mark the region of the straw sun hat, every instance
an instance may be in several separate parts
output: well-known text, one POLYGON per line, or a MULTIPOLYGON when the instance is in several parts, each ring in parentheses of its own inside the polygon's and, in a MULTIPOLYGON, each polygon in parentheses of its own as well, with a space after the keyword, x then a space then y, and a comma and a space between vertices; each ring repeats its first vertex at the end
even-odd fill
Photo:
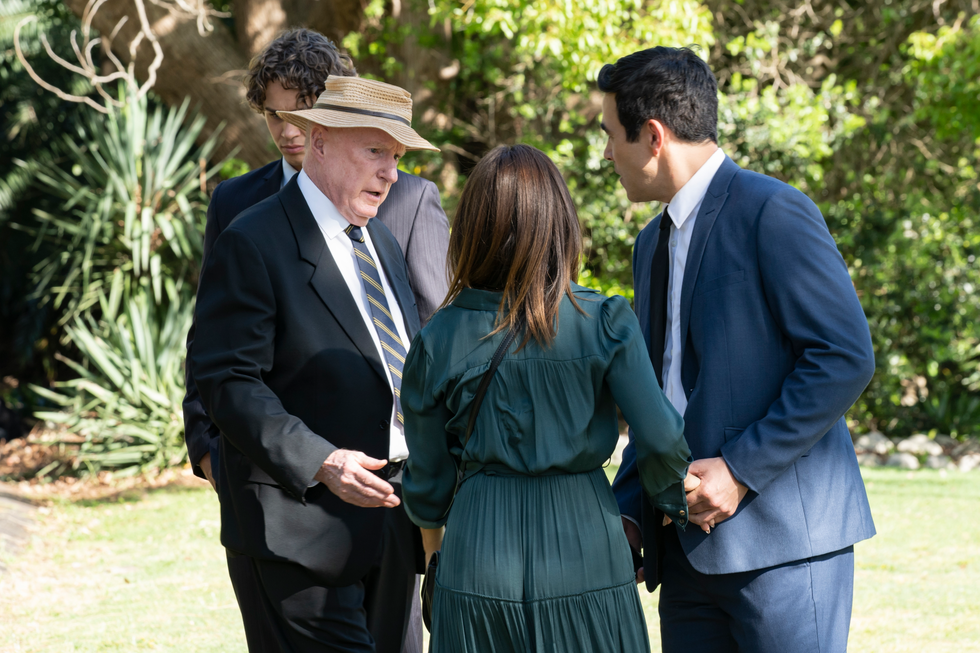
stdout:
POLYGON ((331 75, 327 78, 324 91, 311 109, 292 111, 277 111, 279 117, 297 126, 305 132, 311 123, 338 128, 377 128, 386 132, 409 150, 440 150, 416 133, 411 127, 412 103, 411 94, 400 87, 364 78, 331 75))

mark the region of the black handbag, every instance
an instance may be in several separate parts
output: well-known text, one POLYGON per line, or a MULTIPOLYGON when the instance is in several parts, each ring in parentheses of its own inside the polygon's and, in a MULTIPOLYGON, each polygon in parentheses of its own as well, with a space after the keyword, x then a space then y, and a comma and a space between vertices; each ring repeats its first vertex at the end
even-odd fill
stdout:
MULTIPOLYGON (((496 351, 487 370, 483 376, 474 398, 463 443, 464 448, 470 437, 475 426, 476 419, 491 380, 496 370, 517 334, 518 329, 515 325, 508 333, 496 351)), ((431 631, 431 625, 436 576, 441 551, 434 551, 427 565, 421 589, 421 611, 424 624, 427 630, 431 631)), ((463 475, 462 467, 458 467, 457 478, 457 491, 463 475)))

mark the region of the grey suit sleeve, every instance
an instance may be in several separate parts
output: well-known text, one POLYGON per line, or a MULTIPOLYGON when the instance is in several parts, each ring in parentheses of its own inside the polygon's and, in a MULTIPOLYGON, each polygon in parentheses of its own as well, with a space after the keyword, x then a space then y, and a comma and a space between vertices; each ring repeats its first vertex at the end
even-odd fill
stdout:
POLYGON ((423 189, 417 210, 405 255, 411 285, 415 295, 421 324, 424 326, 446 296, 448 289, 447 257, 449 234, 449 223, 441 204, 438 189, 431 181, 423 180, 423 189))

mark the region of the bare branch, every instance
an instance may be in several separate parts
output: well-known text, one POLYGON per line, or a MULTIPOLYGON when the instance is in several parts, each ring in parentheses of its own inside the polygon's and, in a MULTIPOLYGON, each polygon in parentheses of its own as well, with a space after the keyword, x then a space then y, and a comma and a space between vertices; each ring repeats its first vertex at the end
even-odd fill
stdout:
POLYGON ((481 157, 475 155, 457 146, 450 143, 446 143, 442 145, 442 149, 448 151, 452 152, 456 154, 464 157, 476 162, 480 161, 481 157))
MULTIPOLYGON (((84 76, 87 72, 85 70, 71 64, 54 53, 46 38, 47 37, 42 31, 39 35, 42 44, 50 58, 57 63, 71 71, 84 76)), ((74 42, 74 38, 72 38, 72 45, 77 52, 77 46, 74 42)), ((72 33, 72 37, 74 37, 74 30, 72 33)))
POLYGON ((954 174, 958 171, 956 168, 940 160, 926 145, 921 139, 913 138, 911 141, 925 158, 936 163, 937 166, 947 174, 954 174))
POLYGON ((167 9, 172 12, 177 12, 194 17, 197 23, 198 31, 201 36, 207 36, 214 28, 210 20, 211 17, 226 18, 232 15, 228 12, 216 11, 207 0, 149 0, 152 4, 167 9))
POLYGON ((15 28, 14 39, 14 43, 16 54, 19 60, 33 80, 43 88, 55 94, 62 99, 68 101, 87 104, 93 108, 103 113, 108 113, 108 109, 87 97, 77 96, 66 93, 54 86, 44 81, 34 70, 30 65, 23 53, 20 42, 20 32, 23 26, 29 22, 37 18, 33 16, 29 16, 20 21, 15 28))
MULTIPOLYGON (((72 31, 69 41, 78 63, 69 62, 54 51, 44 34, 40 34, 40 41, 51 60, 66 69, 87 79, 106 102, 116 106, 123 104, 103 88, 105 84, 121 80, 126 83, 133 95, 143 97, 156 82, 156 75, 163 61, 164 53, 147 17, 144 0, 132 0, 139 20, 139 28, 128 44, 129 64, 125 67, 112 50, 113 41, 128 20, 124 15, 116 24, 107 39, 90 39, 92 22, 96 14, 108 0, 88 0, 82 13, 82 44, 78 42, 76 31, 72 31), (148 67, 147 78, 142 85, 138 83, 135 70, 137 51, 144 41, 148 42, 154 53, 154 57, 148 67), (100 42, 106 56, 117 70, 107 75, 102 75, 92 55, 94 49, 100 42)), ((23 54, 19 41, 20 29, 31 17, 20 22, 15 31, 15 44, 18 57, 32 78, 44 88, 69 101, 84 103, 104 113, 108 112, 107 108, 91 99, 68 94, 43 81, 30 66, 23 54)), ((189 12, 197 12, 199 28, 203 33, 211 28, 209 24, 205 24, 210 10, 215 16, 220 14, 210 9, 206 0, 175 0, 179 5, 163 4, 172 12, 176 5, 189 12)), ((159 4, 165 0, 150 0, 159 4)))
MULTIPOLYGON (((156 74, 163 60, 163 51, 149 23, 146 13, 145 6, 142 0, 134 0, 135 2, 142 29, 133 43, 141 41, 144 36, 150 42, 155 53, 154 59, 148 67, 146 82, 138 90, 137 97, 143 97, 156 82, 156 74)), ((135 47, 132 48, 133 54, 131 58, 131 71, 135 66, 135 47)), ((135 74, 131 73, 132 78, 135 83, 135 74)))

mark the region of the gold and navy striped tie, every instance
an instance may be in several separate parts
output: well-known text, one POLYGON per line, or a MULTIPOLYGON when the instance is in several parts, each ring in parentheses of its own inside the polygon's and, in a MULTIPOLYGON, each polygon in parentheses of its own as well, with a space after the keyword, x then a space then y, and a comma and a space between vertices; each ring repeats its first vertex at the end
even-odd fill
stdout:
POLYGON ((400 401, 400 389, 407 348, 400 338, 383 289, 380 272, 367 247, 360 227, 350 225, 344 230, 352 241, 360 273, 360 277, 369 302, 373 323, 379 337, 394 390, 396 416, 399 423, 405 424, 400 401))

